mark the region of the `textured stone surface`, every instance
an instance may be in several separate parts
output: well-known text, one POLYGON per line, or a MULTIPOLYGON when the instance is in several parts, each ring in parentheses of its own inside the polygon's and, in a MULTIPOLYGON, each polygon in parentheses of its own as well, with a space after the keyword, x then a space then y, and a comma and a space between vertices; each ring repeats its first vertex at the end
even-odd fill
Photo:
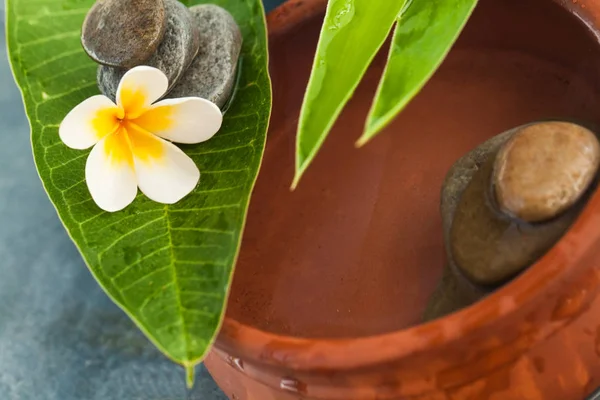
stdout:
POLYGON ((90 57, 101 64, 117 67, 128 68, 141 64, 152 56, 162 41, 166 28, 166 17, 164 0, 98 0, 90 10, 85 19, 82 30, 82 45, 90 57))
MULTIPOLYGON (((198 52, 199 44, 199 33, 192 15, 184 5, 176 0, 165 0, 167 19, 167 26, 164 38, 157 51, 143 64, 154 67, 163 71, 169 79, 169 88, 173 87, 191 63, 198 52)), ((98 70, 98 85, 103 94, 114 100, 119 82, 127 69, 104 66, 100 66, 98 70)))
POLYGON ((496 153, 505 142, 516 132, 518 127, 493 137, 480 145, 459 159, 450 169, 447 174, 442 187, 440 207, 441 216, 442 216, 443 232, 447 253, 450 250, 448 241, 454 215, 462 194, 475 174, 492 153, 496 153))
POLYGON ((579 207, 573 207, 557 218, 540 224, 531 224, 508 216, 500 212, 493 201, 491 182, 495 156, 493 153, 477 172, 463 193, 455 212, 450 233, 451 256, 456 265, 474 282, 484 285, 494 285, 501 284, 532 264, 547 252, 560 238, 578 215, 579 207))
MULTIPOLYGON (((462 195, 471 180, 488 158, 500 148, 514 133, 516 129, 495 136, 460 158, 449 170, 442 187, 440 209, 442 220, 443 234, 446 253, 451 255, 450 233, 454 216, 462 195)), ((448 256, 448 263, 445 267, 443 277, 428 303, 424 315, 424 320, 429 321, 451 313, 469 305, 488 294, 491 289, 476 284, 470 281, 455 264, 452 257, 448 256)))
POLYGON ((495 156, 503 145, 523 127, 519 127, 491 138, 458 160, 449 171, 443 185, 440 208, 442 217, 444 241, 449 260, 442 280, 430 300, 424 315, 424 320, 431 320, 449 314, 473 303, 495 290, 498 286, 537 260, 559 239, 577 216, 586 200, 586 194, 582 201, 558 218, 543 224, 531 224, 510 218, 499 211, 493 195, 491 183, 495 156))
POLYGON ((242 38, 240 30, 233 17, 223 8, 209 4, 191 7, 190 11, 195 18, 200 34, 200 46, 198 54, 189 68, 179 82, 167 96, 173 98, 194 96, 208 99, 222 108, 231 96, 235 85, 237 66, 242 44, 242 38))
POLYGON ((586 128, 571 123, 554 121, 531 125, 517 132, 497 155, 494 171, 494 182, 495 192, 499 207, 504 212, 529 222, 539 222, 553 218, 573 205, 586 190, 596 174, 600 160, 600 146, 594 134, 586 128))

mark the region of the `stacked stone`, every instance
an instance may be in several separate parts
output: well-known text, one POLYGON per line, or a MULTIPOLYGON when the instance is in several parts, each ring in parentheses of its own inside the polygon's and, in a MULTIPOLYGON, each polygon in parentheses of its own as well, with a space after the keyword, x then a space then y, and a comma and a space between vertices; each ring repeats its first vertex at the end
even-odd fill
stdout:
POLYGON ((493 291, 537 261, 558 241, 578 216, 596 180, 600 161, 600 145, 595 134, 581 126, 569 122, 549 121, 519 127, 494 137, 460 159, 449 171, 442 190, 441 211, 448 264, 441 283, 429 302, 424 319, 430 320, 447 314, 469 305, 493 291))
POLYGON ((100 64, 97 75, 99 90, 114 101, 120 80, 127 71, 135 66, 144 65, 160 69, 169 78, 169 90, 165 98, 200 97, 207 99, 223 108, 231 97, 235 86, 237 66, 242 44, 241 32, 233 17, 223 8, 211 4, 193 6, 189 9, 177 0, 97 0, 85 19, 82 31, 82 44, 88 55, 100 64))

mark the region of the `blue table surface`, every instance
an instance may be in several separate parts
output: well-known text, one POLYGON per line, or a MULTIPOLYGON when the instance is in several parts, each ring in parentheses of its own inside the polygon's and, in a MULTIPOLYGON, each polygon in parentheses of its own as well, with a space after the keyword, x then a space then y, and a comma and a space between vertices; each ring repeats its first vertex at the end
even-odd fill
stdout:
MULTIPOLYGON (((19 92, 14 83, 7 60, 4 31, 4 4, 1 4, 0 95, 0 400, 226 400, 203 367, 197 368, 197 382, 193 392, 186 392, 183 369, 166 359, 138 330, 125 314, 110 301, 93 279, 61 224, 43 189, 34 167, 29 137, 29 129, 19 92)), ((284 0, 265 0, 268 10, 284 0)))

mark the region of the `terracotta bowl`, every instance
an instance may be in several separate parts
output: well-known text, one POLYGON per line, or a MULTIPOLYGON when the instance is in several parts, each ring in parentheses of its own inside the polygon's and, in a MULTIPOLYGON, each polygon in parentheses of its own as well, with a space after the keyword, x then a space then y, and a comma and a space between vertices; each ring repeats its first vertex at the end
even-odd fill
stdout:
POLYGON ((342 400, 400 399, 441 400, 580 400, 600 385, 600 194, 595 193, 583 213, 559 243, 530 269, 482 301, 449 316, 423 324, 422 313, 441 276, 445 260, 439 211, 440 188, 446 172, 458 158, 491 136, 519 125, 544 118, 574 119, 600 125, 600 2, 596 0, 482 0, 461 38, 430 83, 386 131, 360 150, 352 145, 360 133, 386 57, 381 53, 297 190, 291 193, 294 142, 299 110, 312 63, 325 4, 324 0, 291 0, 269 16, 274 104, 266 155, 253 200, 222 333, 206 363, 218 384, 232 400, 282 400, 303 399, 342 400))

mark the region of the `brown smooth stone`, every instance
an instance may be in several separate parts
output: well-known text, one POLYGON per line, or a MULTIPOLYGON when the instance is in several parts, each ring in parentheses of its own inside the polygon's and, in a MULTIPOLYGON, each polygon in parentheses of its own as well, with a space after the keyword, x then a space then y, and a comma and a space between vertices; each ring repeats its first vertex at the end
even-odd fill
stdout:
POLYGON ((491 192, 490 184, 494 169, 495 155, 491 155, 476 173, 462 195, 454 216, 450 233, 451 257, 462 272, 474 282, 481 285, 497 285, 511 278, 541 258, 560 238, 578 215, 581 207, 574 206, 557 218, 540 224, 532 224, 513 218, 502 213, 495 207, 491 192))
POLYGON ((529 222, 539 222, 553 218, 573 205, 587 189, 596 174, 600 161, 600 145, 594 133, 581 126, 566 122, 551 121, 529 125, 517 132, 507 144, 499 151, 494 168, 494 186, 498 204, 503 212, 529 222))
MULTIPOLYGON (((450 233, 455 213, 461 199, 462 195, 474 176, 489 157, 497 152, 500 147, 509 140, 519 127, 495 136, 481 144, 463 156, 451 166, 445 178, 442 188, 440 207, 445 250, 447 254, 451 254, 450 233)), ((443 277, 429 301, 423 316, 423 321, 429 321, 442 317, 472 304, 490 293, 495 288, 489 288, 478 285, 470 280, 458 267, 452 257, 448 257, 448 261, 444 269, 443 277)))
POLYGON ((509 140, 520 127, 497 135, 491 138, 479 145, 456 161, 448 171, 442 186, 440 205, 440 214, 441 212, 444 242, 448 254, 450 251, 450 232, 455 213, 459 205, 462 195, 475 175, 480 169, 483 164, 489 159, 490 155, 497 153, 500 148, 509 140))
POLYGON ((131 68, 142 63, 151 57, 157 49, 162 40, 166 30, 166 21, 165 6, 163 0, 98 0, 89 11, 84 22, 81 37, 83 48, 90 57, 100 64, 123 68, 131 68))
MULTIPOLYGON (((443 227, 444 241, 447 254, 452 255, 451 231, 457 210, 465 192, 472 181, 490 161, 517 133, 535 124, 528 124, 497 135, 478 146, 462 157, 450 168, 443 184, 440 206, 443 227)), ((497 285, 487 286, 490 282, 481 282, 473 281, 472 276, 458 266, 454 257, 450 256, 444 271, 444 275, 440 284, 432 296, 424 314, 424 320, 428 321, 441 317, 473 303, 497 289, 497 285)), ((495 203, 485 192, 486 188, 482 187, 480 203, 491 209, 493 215, 486 214, 497 224, 496 217, 500 216, 506 222, 512 221, 503 217, 495 208, 495 203)), ((490 274, 490 265, 484 263, 472 267, 480 274, 490 274)), ((518 270, 514 265, 508 264, 498 268, 508 268, 507 275, 509 275, 511 270, 518 270)), ((495 261, 503 263, 504 255, 495 261)), ((527 246, 523 252, 528 252, 532 248, 527 246)))

